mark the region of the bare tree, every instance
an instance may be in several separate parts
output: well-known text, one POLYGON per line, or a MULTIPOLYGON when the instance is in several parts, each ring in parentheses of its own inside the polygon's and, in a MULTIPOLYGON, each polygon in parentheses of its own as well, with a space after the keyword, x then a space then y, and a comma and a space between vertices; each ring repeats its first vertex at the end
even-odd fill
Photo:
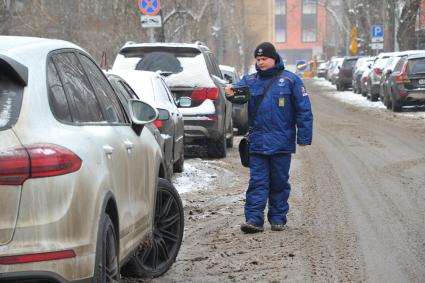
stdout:
POLYGON ((420 0, 400 0, 398 5, 402 6, 401 13, 397 35, 397 39, 399 44, 400 50, 416 49, 416 43, 415 24, 417 15, 419 10, 420 0))
POLYGON ((10 0, 0 0, 0 34, 4 34, 7 35, 8 33, 8 27, 7 23, 10 17, 10 0))

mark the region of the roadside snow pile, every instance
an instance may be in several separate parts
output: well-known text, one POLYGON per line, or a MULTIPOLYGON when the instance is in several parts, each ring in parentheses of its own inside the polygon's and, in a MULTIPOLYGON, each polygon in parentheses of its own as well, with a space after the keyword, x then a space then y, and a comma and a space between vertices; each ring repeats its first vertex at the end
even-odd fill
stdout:
POLYGON ((336 87, 332 85, 329 81, 322 79, 315 79, 314 82, 316 85, 328 88, 328 91, 323 92, 327 95, 340 101, 348 103, 353 105, 372 108, 381 109, 387 109, 381 102, 373 102, 368 100, 364 97, 362 95, 353 93, 351 90, 347 91, 336 91, 336 87))
POLYGON ((326 95, 330 97, 338 100, 342 102, 357 106, 376 110, 381 111, 391 112, 393 115, 402 116, 409 119, 416 120, 425 120, 425 112, 423 111, 423 107, 419 108, 410 106, 403 107, 403 112, 398 113, 394 113, 386 109, 386 108, 381 101, 373 102, 366 99, 368 98, 361 96, 363 95, 353 93, 351 90, 347 91, 336 91, 336 87, 328 81, 324 79, 314 79, 314 84, 321 87, 324 91, 322 92, 326 95))

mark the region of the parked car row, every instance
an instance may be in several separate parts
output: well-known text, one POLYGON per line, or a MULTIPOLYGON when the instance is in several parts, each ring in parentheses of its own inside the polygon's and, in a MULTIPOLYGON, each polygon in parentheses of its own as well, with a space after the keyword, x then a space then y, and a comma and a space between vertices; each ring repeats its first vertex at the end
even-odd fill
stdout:
MULTIPOLYGON (((78 46, 67 41, 26 37, 0 36, 0 282, 118 282, 121 273, 135 277, 150 277, 159 276, 169 269, 178 254, 182 240, 184 227, 183 207, 179 194, 169 180, 170 170, 181 171, 183 166, 183 125, 179 107, 190 106, 191 98, 174 99, 164 81, 158 74, 135 71, 131 73, 114 70, 106 76, 88 53, 78 46)), ((192 93, 192 101, 209 96, 212 106, 220 93, 211 82, 211 89, 196 89, 197 98, 192 93)), ((225 120, 225 115, 218 120, 217 108, 204 106, 205 115, 216 115, 210 124, 225 120)), ((139 52, 131 50, 129 58, 139 52)))
POLYGON ((378 99, 389 109, 395 112, 400 112, 403 106, 414 105, 425 105, 425 50, 411 50, 407 51, 379 53, 376 57, 355 57, 333 58, 329 61, 326 78, 336 85, 338 91, 351 87, 355 93, 360 93, 368 99, 372 101, 378 101, 378 99))

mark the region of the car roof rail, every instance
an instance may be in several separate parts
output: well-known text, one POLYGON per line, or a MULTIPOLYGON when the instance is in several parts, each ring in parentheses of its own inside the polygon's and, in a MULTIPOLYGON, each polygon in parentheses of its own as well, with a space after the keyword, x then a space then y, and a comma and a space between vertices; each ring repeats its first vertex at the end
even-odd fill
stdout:
POLYGON ((195 43, 196 45, 200 45, 207 46, 204 42, 200 41, 196 41, 195 43))
POLYGON ((125 45, 132 45, 137 43, 134 41, 128 41, 123 45, 127 46, 125 45))

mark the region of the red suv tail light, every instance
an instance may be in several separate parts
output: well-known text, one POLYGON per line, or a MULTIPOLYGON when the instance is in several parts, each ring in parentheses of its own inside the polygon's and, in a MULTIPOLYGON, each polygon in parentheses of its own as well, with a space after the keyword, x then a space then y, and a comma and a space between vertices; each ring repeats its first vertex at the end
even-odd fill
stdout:
POLYGON ((8 150, 0 153, 0 185, 22 185, 25 180, 29 178, 36 178, 63 175, 79 170, 83 161, 75 154, 66 148, 57 145, 49 144, 39 144, 25 147, 8 150))
POLYGON ((217 87, 213 87, 215 88, 202 88, 194 89, 192 92, 191 99, 194 100, 203 100, 208 99, 213 100, 217 99, 219 92, 217 87))
POLYGON ((407 78, 407 74, 406 70, 407 66, 407 62, 405 62, 399 74, 399 75, 396 76, 395 81, 397 83, 408 83, 411 81, 407 78))

